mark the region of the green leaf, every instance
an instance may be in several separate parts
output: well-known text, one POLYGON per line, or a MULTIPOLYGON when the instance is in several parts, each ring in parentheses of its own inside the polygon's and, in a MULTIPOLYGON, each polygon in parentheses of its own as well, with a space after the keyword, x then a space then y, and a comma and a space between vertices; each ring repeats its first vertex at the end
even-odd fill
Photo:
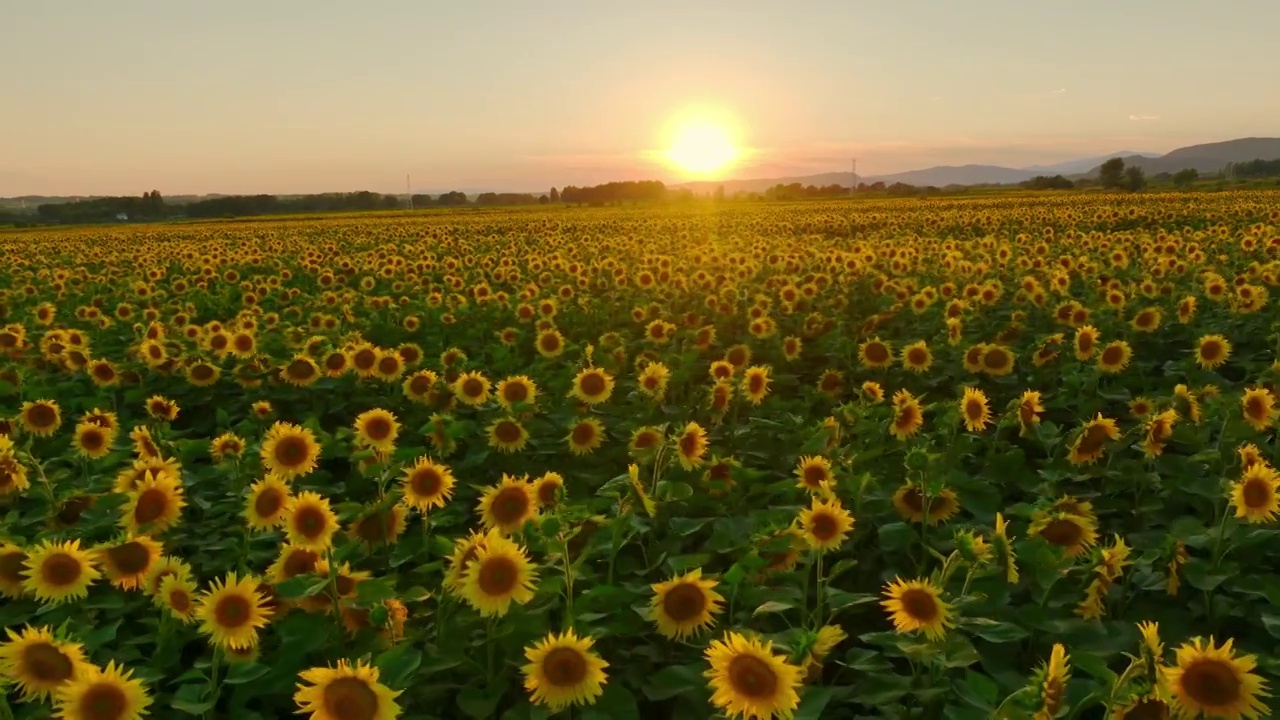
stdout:
POLYGON ((972 670, 966 670, 964 683, 959 688, 961 696, 967 701, 980 708, 987 709, 992 707, 997 701, 999 694, 999 689, 997 683, 986 675, 972 670))
POLYGON ((404 642, 396 645, 378 656, 373 664, 379 669, 381 681, 393 688, 402 688, 406 686, 409 678, 422 662, 422 652, 414 647, 411 643, 404 642))
POLYGON ((909 549, 918 536, 918 532, 914 527, 902 522, 895 522, 882 525, 877 530, 881 548, 886 552, 904 552, 909 549))
POLYGON ((492 716, 502 698, 502 693, 469 685, 460 692, 457 698, 457 706, 469 717, 479 719, 486 719, 492 716))
POLYGON ((990 620, 983 618, 975 618, 965 624, 972 629, 974 634, 989 642, 1000 643, 1015 642, 1028 636, 1029 632, 1014 624, 990 620))
POLYGON ((1109 668, 1105 659, 1095 653, 1084 651, 1072 651, 1070 659, 1072 667, 1098 680, 1106 686, 1112 686, 1118 679, 1116 674, 1109 668))
POLYGON ((832 699, 834 695, 834 688, 819 685, 818 687, 809 687, 800 693, 800 703, 795 712, 794 720, 820 720, 823 711, 832 699))
POLYGON ((280 583, 276 588, 277 595, 285 599, 290 600, 313 596, 323 591, 327 586, 329 582, 328 578, 319 578, 309 575, 299 575, 280 583))
POLYGON ((234 685, 246 683, 260 678, 268 674, 271 670, 270 666, 255 662, 253 663, 239 663, 230 665, 226 676, 224 682, 228 684, 234 685))
POLYGON ((759 606, 753 613, 753 617, 758 615, 782 612, 794 608, 794 605, 787 603, 775 601, 768 601, 759 606))
POLYGON ((705 683, 700 673, 700 665, 672 665, 650 675, 643 689, 645 696, 651 701, 659 701, 674 697, 701 687, 705 683))
POLYGON ((1268 614, 1262 614, 1261 619, 1262 623, 1266 630, 1275 638, 1280 638, 1280 616, 1268 614))
POLYGON ((609 683, 604 686, 603 692, 593 705, 582 708, 580 712, 574 714, 584 720, 640 720, 641 715, 637 698, 623 685, 619 683, 609 683))
POLYGON ((356 585, 356 602, 361 605, 370 605, 383 602, 387 600, 394 599, 397 595, 389 580, 384 578, 364 580, 356 585))

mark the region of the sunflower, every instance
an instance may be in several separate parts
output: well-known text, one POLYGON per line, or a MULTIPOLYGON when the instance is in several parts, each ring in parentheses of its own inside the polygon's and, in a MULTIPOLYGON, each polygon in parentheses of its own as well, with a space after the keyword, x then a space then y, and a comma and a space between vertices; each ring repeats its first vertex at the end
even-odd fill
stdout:
POLYGON ((1244 419, 1254 430, 1263 431, 1272 425, 1275 419, 1275 398, 1266 388, 1257 387, 1246 389, 1241 399, 1241 406, 1244 419))
POLYGON ((1028 537, 1041 537, 1050 544, 1063 550, 1067 557, 1078 557, 1087 551, 1098 540, 1097 523, 1090 515, 1082 515, 1059 510, 1047 513, 1038 513, 1028 531, 1028 537))
POLYGON ((317 551, 324 551, 332 546, 332 538, 338 527, 337 517, 331 509, 328 500, 317 493, 310 491, 304 491, 289 499, 284 512, 284 525, 289 542, 296 546, 317 551))
POLYGON ((349 529, 349 533, 352 537, 371 545, 386 544, 394 544, 405 529, 408 510, 402 504, 393 506, 373 508, 358 518, 349 529))
POLYGON ((477 508, 483 526, 488 529, 496 529, 503 533, 509 534, 521 530, 526 522, 536 516, 537 506, 532 487, 526 476, 517 477, 504 473, 499 484, 487 488, 483 493, 477 508))
POLYGON ((605 438, 605 429, 603 423, 592 416, 579 421, 572 426, 569 433, 565 438, 568 443, 571 453, 577 456, 581 456, 589 454, 600 447, 605 438))
POLYGON ((321 362, 326 376, 332 378, 337 378, 342 376, 348 372, 353 365, 352 359, 348 352, 341 349, 337 349, 329 352, 324 356, 321 362))
POLYGON ((81 422, 75 427, 73 443, 77 454, 87 459, 99 459, 109 454, 115 439, 115 432, 89 422, 81 422))
POLYGON ((1105 453, 1106 442, 1119 440, 1121 434, 1115 420, 1103 417, 1100 412, 1096 417, 1085 424, 1069 448, 1068 461, 1074 465, 1081 465, 1094 463, 1105 453))
POLYGON ((515 412, 520 406, 531 406, 535 404, 538 392, 537 386, 529 377, 521 375, 506 378, 498 383, 496 391, 496 401, 509 412, 515 412))
POLYGON ((193 623, 196 619, 197 600, 195 580, 187 576, 169 575, 161 579, 153 602, 165 609, 178 619, 184 623, 193 623))
POLYGON ((820 679, 823 663, 832 650, 841 642, 847 638, 847 633, 840 625, 823 625, 816 633, 804 657, 805 682, 812 682, 820 679))
POLYGON ((1195 393, 1186 385, 1182 383, 1175 385, 1173 395, 1174 406, 1181 416, 1186 417, 1194 423, 1199 423, 1202 416, 1200 402, 1195 393))
POLYGON ((530 692, 530 702, 546 706, 554 713, 573 705, 591 705, 602 693, 607 677, 604 671, 609 665, 592 650, 593 638, 576 636, 572 628, 559 635, 552 633, 542 640, 525 649, 525 657, 530 662, 522 667, 525 689, 530 692))
POLYGON ((1032 427, 1039 424, 1041 416, 1045 409, 1042 403, 1042 396, 1040 392, 1035 390, 1026 390, 1018 400, 1017 413, 1020 429, 1020 434, 1025 437, 1030 435, 1032 427))
POLYGON ((382 453, 390 453, 394 450, 400 427, 394 414, 384 409, 376 408, 364 412, 357 416, 354 422, 354 429, 356 441, 360 446, 369 448, 382 453))
POLYGON ((1132 349, 1126 341, 1117 340, 1107 344, 1099 355, 1097 365, 1102 372, 1112 374, 1119 373, 1127 367, 1132 357, 1132 349))
POLYGON ((150 533, 161 533, 174 525, 179 521, 182 508, 186 505, 182 488, 172 473, 164 471, 156 472, 147 469, 143 476, 127 494, 127 500, 122 509, 121 526, 130 532, 137 532, 145 527, 150 533))
POLYGON ((439 381, 438 375, 434 371, 424 369, 406 378, 402 384, 402 388, 404 395, 415 402, 426 404, 432 401, 435 388, 439 381))
POLYGON ((389 383, 397 381, 405 370, 405 362, 398 350, 379 350, 377 360, 374 366, 374 376, 383 381, 389 383))
POLYGON ((1069 656, 1062 644, 1056 643, 1052 647, 1050 659, 1040 673, 1042 686, 1041 697, 1041 707, 1035 716, 1035 720, 1052 720, 1057 714, 1061 707, 1066 684, 1070 677, 1069 656))
POLYGON ((899 578, 885 587, 885 598, 881 604, 889 614, 897 632, 902 633, 921 631, 931 640, 940 640, 953 623, 950 614, 950 606, 941 599, 941 590, 929 580, 918 580, 904 581, 899 578))
POLYGON ((57 402, 52 400, 43 399, 34 401, 28 401, 23 403, 20 410, 19 419, 24 431, 37 436, 45 437, 53 435, 61 424, 62 420, 59 406, 57 402))
POLYGON ((1076 358, 1081 361, 1085 361, 1090 359, 1096 351, 1099 335, 1098 329, 1090 325, 1083 325, 1077 329, 1074 338, 1074 350, 1076 358))
POLYGON ((885 396, 883 388, 878 382, 872 381, 864 381, 861 386, 861 396, 863 400, 871 404, 877 404, 883 401, 885 396))
POLYGON ((727 349, 724 356, 724 361, 736 370, 746 367, 750 362, 753 356, 752 352, 749 346, 745 344, 735 344, 727 349))
POLYGON ((785 656, 773 654, 771 642, 746 637, 736 632, 728 632, 722 640, 712 641, 704 653, 711 667, 705 674, 713 691, 711 703, 729 717, 743 716, 763 720, 775 717, 790 718, 799 703, 798 690, 801 686, 802 672, 800 668, 790 663, 785 656))
POLYGON ((828 488, 833 479, 833 475, 830 460, 821 456, 806 456, 801 456, 794 472, 797 477, 797 487, 812 492, 816 492, 828 488))
POLYGON ((685 427, 681 433, 676 439, 675 443, 681 467, 687 470, 692 470, 702 465, 709 445, 706 432, 698 423, 690 421, 685 427))
POLYGON ((8 436, 0 435, 0 496, 8 495, 22 492, 29 488, 30 484, 25 466, 18 459, 13 450, 13 444, 8 436))
POLYGON ((719 382, 731 380, 736 372, 736 367, 731 363, 726 360, 715 360, 709 366, 709 374, 713 382, 719 382))
POLYGON ((403 501, 412 508, 424 513, 433 508, 443 508, 446 502, 451 498, 456 481, 449 467, 435 462, 426 456, 421 456, 410 466, 406 468, 402 477, 403 501))
POLYGON ((713 384, 709 389, 708 408, 718 415, 723 415, 727 410, 734 397, 734 387, 729 381, 721 381, 713 384))
POLYGON ((642 426, 634 431, 628 444, 629 453, 637 457, 648 457, 654 454, 664 441, 664 434, 661 428, 650 426, 642 426))
POLYGON ((854 525, 854 519, 850 513, 844 509, 838 499, 823 500, 814 497, 809 508, 802 509, 799 514, 799 522, 806 540, 811 547, 821 551, 834 550, 842 544, 854 525))
POLYGON ((159 395, 154 395, 147 400, 145 405, 147 413, 154 419, 164 422, 173 422, 178 416, 180 409, 176 402, 172 400, 159 395))
POLYGON ((932 355, 925 341, 921 340, 903 347, 901 354, 903 368, 914 373, 922 374, 929 370, 933 361, 932 355))
POLYGON ((1148 696, 1134 700, 1123 706, 1117 706, 1112 709, 1112 720, 1167 720, 1174 717, 1171 707, 1163 700, 1157 697, 1148 696))
POLYGON ((534 481, 534 491, 539 507, 552 507, 557 504, 560 492, 564 485, 564 478, 559 473, 548 471, 534 481))
POLYGON ((189 578, 193 575, 190 565, 180 558, 168 555, 161 555, 151 566, 144 579, 143 586, 144 591, 153 596, 158 593, 161 582, 167 577, 171 576, 183 578, 189 578))
POLYGON ((146 714, 146 709, 152 701, 141 681, 132 677, 131 671, 110 661, 104 669, 86 664, 74 679, 59 687, 55 694, 55 712, 57 717, 67 720, 138 720, 146 714))
POLYGON ((713 616, 719 613, 724 598, 714 590, 718 582, 702 578, 700 569, 694 569, 687 574, 650 585, 654 594, 650 606, 659 632, 669 638, 681 640, 711 626, 714 622, 713 616))
POLYGON ((963 396, 959 403, 963 422, 966 428, 971 432, 981 432, 991 421, 991 415, 989 401, 985 393, 979 389, 965 386, 963 396))
POLYGON ((1155 457, 1161 455, 1173 432, 1173 428, 1179 416, 1175 410, 1169 409, 1151 416, 1145 421, 1145 437, 1143 443, 1144 453, 1149 457, 1155 457))
POLYGON ((1184 715, 1195 715, 1203 712, 1206 716, 1255 718, 1267 716, 1268 710, 1261 698, 1268 697, 1265 680, 1255 673, 1256 659, 1253 655, 1236 656, 1231 638, 1218 647, 1211 636, 1206 643, 1198 637, 1176 649, 1176 665, 1162 668, 1163 678, 1167 683, 1178 710, 1184 715))
POLYGON ((923 424, 923 411, 919 401, 903 388, 893 395, 893 404, 894 414, 891 422, 890 433, 900 441, 904 441, 918 433, 923 424))
POLYGON ((1196 361, 1202 368, 1212 370, 1224 364, 1230 356, 1232 348, 1231 344, 1224 336, 1216 334, 1202 336, 1199 340, 1195 351, 1196 361))
POLYGON ((24 581, 25 566, 28 556, 24 549, 11 543, 0 543, 0 595, 14 599, 19 599, 25 594, 24 581))
POLYGON ((563 353, 565 346, 565 337, 557 330, 553 328, 541 331, 536 335, 535 346, 539 354, 546 358, 553 358, 557 357, 563 353))
POLYGON ((272 610, 266 607, 265 597, 257 590, 258 582, 254 578, 238 576, 235 572, 229 572, 223 580, 214 580, 209 590, 200 595, 196 612, 201 622, 200 631, 210 636, 211 642, 220 647, 243 648, 256 646, 258 642, 258 630, 266 625, 272 614, 272 610))
POLYGON ((35 628, 28 626, 19 633, 7 628, 8 641, 0 645, 0 678, 6 678, 16 683, 26 701, 40 701, 48 697, 65 684, 73 680, 89 666, 81 644, 57 639, 48 627, 35 628))
POLYGON ((285 513, 291 497, 289 487, 279 476, 268 473, 264 478, 254 483, 249 489, 249 495, 246 501, 244 515, 250 529, 264 531, 280 527, 284 520, 285 513))
POLYGON ((86 366, 86 371, 97 386, 103 388, 112 386, 118 383, 120 378, 119 374, 113 365, 108 361, 99 359, 93 360, 86 366))
POLYGON ((770 375, 770 367, 766 365, 757 365, 747 368, 744 372, 740 385, 742 392, 753 405, 759 405, 769 392, 772 379, 770 375))
POLYGON ((611 395, 615 384, 613 378, 602 369, 591 367, 581 371, 575 376, 572 389, 569 395, 588 405, 593 405, 607 401, 611 395))
POLYGON ((76 539, 59 543, 47 540, 29 550, 23 566, 25 571, 24 590, 43 603, 55 604, 87 597, 89 585, 102 575, 94 565, 90 554, 80 548, 80 541, 76 539))
POLYGON ((511 602, 526 604, 534 597, 534 584, 537 580, 536 571, 523 548, 492 529, 485 538, 483 545, 477 548, 475 558, 467 563, 461 589, 462 597, 484 616, 502 616, 508 612, 511 602))
POLYGON ((321 378, 321 369, 314 359, 304 354, 298 354, 287 364, 282 367, 279 372, 280 379, 293 386, 303 388, 308 387, 321 378))
POLYGON ((345 660, 339 660, 336 668, 319 667, 302 671, 298 676, 306 685, 300 683, 293 699, 298 706, 298 714, 309 715, 309 720, 396 720, 402 711, 395 701, 401 691, 394 691, 379 682, 379 670, 361 661, 354 665, 345 660))
POLYGON ((316 469, 321 448, 311 430, 289 423, 277 421, 265 435, 262 446, 262 461, 267 471, 288 480, 305 475, 316 469))
POLYGON ((140 458, 157 458, 161 456, 161 452, 151 435, 149 428, 143 425, 138 425, 131 430, 129 434, 130 439, 133 441, 135 454, 140 458))
POLYGON ((1232 505, 1235 509, 1235 517, 1244 519, 1250 523, 1267 523, 1275 521, 1276 515, 1280 513, 1280 500, 1277 496, 1277 490, 1280 490, 1280 473, 1263 464, 1254 464, 1245 471, 1240 479, 1234 483, 1228 496, 1232 505))
POLYGON ((1129 406, 1130 415, 1134 418, 1139 419, 1146 417, 1153 411, 1154 405, 1150 399, 1144 396, 1139 396, 1130 401, 1129 406))
POLYGON ((453 549, 447 559, 447 568, 443 582, 443 586, 451 592, 460 597, 464 582, 467 576, 469 564, 476 558, 480 548, 484 546, 489 536, 489 532, 478 532, 472 529, 466 537, 460 537, 455 540, 453 549))
POLYGON ((189 383, 198 387, 207 387, 216 383, 220 377, 221 373, 221 369, 217 366, 204 360, 199 360, 188 365, 185 370, 186 377, 189 383))
POLYGON ((239 458, 243 451, 245 446, 244 440, 234 433, 228 432, 214 438, 210 444, 210 457, 216 463, 220 463, 226 460, 239 458))
POLYGON ((1011 373, 1014 366, 1014 355, 1009 349, 999 345, 986 345, 981 356, 982 371, 994 377, 1001 377, 1011 373))
MULTIPOLYGON (((923 522, 925 515, 925 504, 926 498, 920 486, 914 483, 906 483, 897 489, 892 498, 892 502, 899 515, 908 522, 917 523, 923 522)), ((959 511, 959 496, 950 488, 944 488, 936 495, 928 498, 928 518, 930 526, 935 526, 952 518, 959 511)))
POLYGON ((470 406, 478 406, 488 401, 491 395, 490 390, 491 384, 487 377, 478 372, 465 372, 460 374, 452 386, 452 390, 458 401, 470 406))
POLYGON ((647 396, 656 400, 661 400, 665 393, 671 373, 667 365, 660 362, 649 362, 640 373, 638 380, 638 385, 641 392, 647 396))
POLYGON ((162 545, 146 535, 131 535, 121 542, 105 547, 95 548, 94 557, 101 565, 109 581, 124 590, 142 589, 146 577, 163 553, 162 545))
POLYGON ((314 572, 321 558, 320 553, 306 548, 284 543, 276 559, 268 569, 267 576, 272 583, 279 584, 289 579, 314 572))
POLYGON ((841 396, 845 389, 845 381, 842 371, 831 369, 824 370, 817 383, 817 388, 819 392, 833 399, 841 396))

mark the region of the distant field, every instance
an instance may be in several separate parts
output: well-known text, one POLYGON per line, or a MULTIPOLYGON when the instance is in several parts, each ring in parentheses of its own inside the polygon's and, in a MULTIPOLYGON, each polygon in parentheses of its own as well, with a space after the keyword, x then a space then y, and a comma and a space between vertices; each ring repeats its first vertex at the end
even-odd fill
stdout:
POLYGON ((538 719, 572 704, 577 718, 706 718, 715 713, 811 718, 1164 717, 1167 710, 1275 711, 1259 682, 1280 672, 1277 392, 1280 324, 1268 294, 1280 284, 1280 190, 1202 194, 1037 194, 960 198, 409 212, 4 231, 0 246, 0 621, 14 636, 0 647, 0 717, 47 718, 48 691, 69 687, 86 663, 126 667, 151 701, 150 717, 273 718, 293 715, 299 682, 323 687, 328 719, 385 720, 394 701, 407 717, 538 719), (357 682, 310 672, 341 660, 372 665, 357 682))

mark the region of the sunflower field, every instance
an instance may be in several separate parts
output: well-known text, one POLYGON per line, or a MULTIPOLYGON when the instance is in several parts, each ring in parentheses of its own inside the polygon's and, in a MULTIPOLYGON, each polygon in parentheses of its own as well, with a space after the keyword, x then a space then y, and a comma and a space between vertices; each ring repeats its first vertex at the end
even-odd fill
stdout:
POLYGON ((454 211, 0 232, 0 665, 0 718, 183 718, 387 720, 394 718, 1064 718, 1271 717, 1280 655, 1279 315, 1269 293, 1280 285, 1280 192, 1213 193, 454 211))

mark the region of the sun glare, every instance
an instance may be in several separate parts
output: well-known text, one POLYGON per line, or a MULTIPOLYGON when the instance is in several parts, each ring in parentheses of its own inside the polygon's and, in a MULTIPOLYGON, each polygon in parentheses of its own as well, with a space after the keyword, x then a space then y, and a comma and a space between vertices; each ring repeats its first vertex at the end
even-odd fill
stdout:
POLYGON ((740 150, 727 124, 708 118, 689 118, 677 124, 665 157, 673 166, 690 175, 705 176, 724 171, 740 157, 740 150))

